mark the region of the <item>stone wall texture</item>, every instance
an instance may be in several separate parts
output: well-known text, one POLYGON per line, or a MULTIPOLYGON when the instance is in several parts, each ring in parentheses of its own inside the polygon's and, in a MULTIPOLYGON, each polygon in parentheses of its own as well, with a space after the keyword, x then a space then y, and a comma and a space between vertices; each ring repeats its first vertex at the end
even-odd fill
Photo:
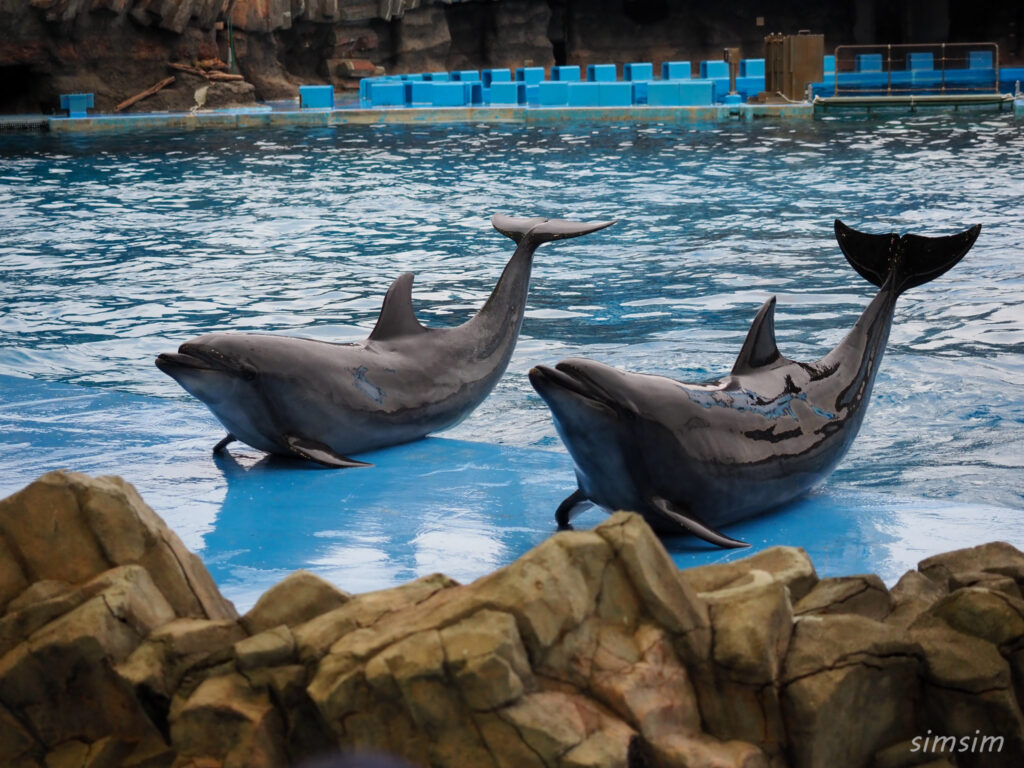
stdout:
POLYGON ((465 586, 437 574, 389 590, 352 596, 301 570, 271 589, 242 617, 221 597, 205 569, 125 481, 55 471, 0 503, 0 765, 24 768, 147 767, 278 768, 342 750, 385 750, 421 767, 905 768, 911 766, 1019 766, 1024 755, 1024 599, 1024 553, 999 542, 930 558, 888 590, 874 575, 819 579, 803 550, 777 546, 740 561, 679 571, 642 518, 620 512, 592 531, 559 533, 508 566, 465 586), (921 737, 929 734, 992 739, 988 751, 925 751, 921 737))
MULTIPOLYGON (((650 61, 720 59, 723 47, 739 46, 745 57, 761 57, 766 33, 808 29, 825 35, 826 49, 849 43, 997 42, 1004 65, 1024 62, 1024 4, 989 0, 942 0, 889 3, 854 0, 816 4, 789 0, 739 0, 729 3, 697 3, 687 0, 247 0, 0 0, 0 112, 55 112, 60 93, 93 92, 98 110, 105 111, 167 77, 169 62, 187 63, 213 57, 230 61, 253 87, 256 99, 295 98, 299 83, 332 83, 339 89, 355 88, 365 74, 481 68, 650 61)), ((185 110, 197 105, 195 83, 186 80, 136 104, 135 110, 185 110)))

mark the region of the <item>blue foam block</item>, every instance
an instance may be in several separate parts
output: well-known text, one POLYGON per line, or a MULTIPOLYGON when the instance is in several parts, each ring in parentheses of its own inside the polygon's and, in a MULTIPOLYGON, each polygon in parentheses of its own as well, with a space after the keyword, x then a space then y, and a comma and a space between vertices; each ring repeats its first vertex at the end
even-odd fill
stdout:
POLYGON ((915 52, 907 54, 906 69, 911 70, 932 70, 934 67, 934 58, 932 53, 928 52, 915 52))
POLYGON ((555 66, 551 68, 551 80, 566 82, 573 81, 577 82, 581 80, 581 71, 579 66, 575 65, 564 65, 562 66, 555 66))
POLYGON ((746 100, 764 91, 765 91, 765 79, 763 75, 760 76, 736 77, 736 91, 746 100))
POLYGON ((647 91, 647 103, 651 106, 678 106, 680 102, 680 93, 677 81, 671 80, 663 80, 661 81, 653 81, 648 84, 647 91))
POLYGON ((424 78, 433 82, 446 82, 452 80, 450 73, 446 72, 435 72, 431 73, 425 73, 424 78))
POLYGON ((466 102, 466 91, 465 84, 461 82, 434 82, 432 90, 432 105, 436 107, 455 106, 465 106, 466 102))
POLYGON ((615 106, 630 106, 632 102, 633 84, 629 82, 599 82, 599 102, 600 106, 608 107, 615 106))
POLYGON ((464 82, 471 81, 480 81, 481 79, 480 72, 476 70, 460 70, 451 72, 451 80, 464 82))
POLYGON ((648 104, 648 88, 651 81, 634 81, 631 83, 632 87, 632 102, 635 104, 648 104))
POLYGON ((835 73, 836 59, 834 55, 824 55, 824 71, 826 74, 835 73))
POLYGON ((485 87, 490 87, 493 83, 504 82, 510 82, 512 79, 510 69, 486 69, 481 72, 481 78, 485 87))
POLYGON ((739 77, 755 77, 759 76, 764 79, 765 73, 765 60, 763 59, 743 59, 740 61, 739 72, 739 77))
POLYGON ((405 83, 406 95, 406 103, 410 105, 432 105, 433 101, 432 94, 436 84, 431 81, 410 81, 405 83))
POLYGON ((538 84, 538 102, 540 106, 555 106, 566 105, 568 101, 569 86, 569 82, 565 81, 545 81, 538 84))
POLYGON ((970 51, 968 55, 968 60, 969 68, 974 69, 989 69, 993 67, 993 56, 991 51, 970 51))
POLYGON ((403 106, 406 104, 405 99, 405 84, 400 81, 384 81, 372 84, 370 88, 370 100, 371 106, 377 107, 388 106, 403 106))
POLYGON ((700 62, 700 78, 729 78, 729 66, 728 62, 720 60, 705 60, 700 62))
POLYGON ((662 80, 677 79, 687 79, 691 78, 691 63, 688 61, 674 61, 670 62, 662 62, 661 74, 662 80))
POLYGON ((714 83, 710 80, 695 80, 678 82, 677 85, 679 89, 679 104, 685 106, 698 106, 709 105, 713 103, 714 89, 714 83))
POLYGON ((592 64, 587 66, 587 81, 592 82, 613 82, 617 80, 617 69, 615 64, 592 64))
POLYGON ((90 93, 77 93, 73 94, 60 94, 60 107, 69 113, 68 117, 81 118, 87 116, 87 109, 94 107, 94 94, 90 93))
POLYGON ((599 93, 601 84, 596 82, 568 82, 567 100, 568 106, 600 106, 600 97, 599 93))
POLYGON ((493 82, 490 87, 489 100, 491 104, 511 105, 515 105, 519 103, 519 84, 514 82, 493 82))
POLYGON ((632 62, 624 64, 623 73, 623 78, 628 81, 644 81, 653 79, 653 65, 647 62, 639 63, 632 62))
POLYGON ((882 54, 877 53, 875 54, 857 54, 855 57, 855 72, 867 73, 872 72, 882 72, 882 54))
POLYGON ((542 82, 545 78, 545 71, 543 67, 520 67, 515 70, 515 80, 523 82, 529 85, 533 85, 542 82))

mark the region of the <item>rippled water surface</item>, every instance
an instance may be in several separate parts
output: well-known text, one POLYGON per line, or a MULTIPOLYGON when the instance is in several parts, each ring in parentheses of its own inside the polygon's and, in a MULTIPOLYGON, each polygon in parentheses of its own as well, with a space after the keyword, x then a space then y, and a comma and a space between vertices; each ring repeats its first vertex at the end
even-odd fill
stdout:
POLYGON ((902 298, 865 427, 831 482, 923 497, 1017 508, 1024 506, 1024 121, 1010 117, 933 115, 889 120, 733 123, 713 126, 487 126, 371 127, 99 137, 0 137, 0 373, 185 400, 188 396, 152 365, 153 356, 207 330, 268 331, 345 341, 366 337, 390 281, 402 271, 415 271, 414 304, 425 325, 459 324, 485 301, 514 245, 489 227, 491 213, 619 220, 615 227, 587 237, 543 246, 535 262, 527 319, 509 372, 483 406, 446 436, 561 451, 546 409, 527 383, 528 367, 580 354, 626 368, 695 380, 727 373, 759 305, 775 294, 780 351, 791 359, 816 360, 843 337, 874 292, 844 261, 831 233, 835 216, 865 231, 947 234, 981 222, 984 231, 969 256, 950 273, 902 298))

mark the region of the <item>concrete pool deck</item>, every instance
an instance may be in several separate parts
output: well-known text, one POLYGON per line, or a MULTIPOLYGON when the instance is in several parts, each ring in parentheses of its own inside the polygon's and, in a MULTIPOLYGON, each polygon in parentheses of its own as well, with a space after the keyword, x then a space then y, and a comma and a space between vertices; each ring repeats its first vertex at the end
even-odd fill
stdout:
POLYGON ((830 99, 784 104, 752 104, 664 107, 652 106, 593 107, 479 106, 426 108, 422 107, 366 108, 343 107, 330 109, 271 108, 265 104, 247 108, 198 111, 182 113, 94 114, 83 117, 9 116, 0 120, 21 131, 47 131, 58 134, 133 133, 151 130, 245 129, 283 127, 326 127, 346 125, 396 125, 506 123, 543 126, 576 123, 608 124, 629 123, 689 124, 782 119, 793 120, 811 120, 817 117, 891 109, 916 111, 920 109, 996 109, 1024 116, 1024 101, 1007 96, 996 96, 953 103, 941 99, 933 105, 927 98, 907 99, 871 99, 862 104, 856 99, 830 99))
MULTIPOLYGON (((437 571, 466 583, 515 559, 554 533, 553 510, 574 487, 571 460, 563 453, 435 437, 359 456, 375 464, 369 469, 334 471, 287 459, 274 459, 235 443, 230 456, 215 459, 210 449, 224 431, 199 403, 133 395, 113 390, 0 375, 0 499, 18 490, 46 471, 63 468, 95 475, 116 474, 126 478, 207 565, 224 594, 242 610, 290 572, 303 567, 354 593, 389 587, 437 571)), ((679 567, 735 560, 776 544, 804 547, 823 576, 876 572, 890 584, 924 557, 1001 538, 1024 549, 1024 532, 1019 525, 1020 510, 869 492, 836 481, 826 483, 799 502, 728 528, 728 533, 751 543, 751 549, 721 550, 689 538, 667 539, 665 544, 679 567)), ((603 512, 593 509, 577 519, 579 528, 591 528, 606 518, 603 512)))
POLYGON ((49 131, 56 133, 130 132, 159 129, 191 130, 209 128, 311 127, 349 125, 395 124, 502 123, 546 125, 574 122, 611 123, 631 122, 670 123, 701 123, 731 120, 778 119, 812 119, 814 112, 813 105, 806 103, 777 105, 720 105, 697 107, 508 107, 488 106, 421 108, 353 108, 284 110, 265 107, 180 113, 153 113, 122 115, 98 114, 80 118, 58 117, 44 118, 49 131))

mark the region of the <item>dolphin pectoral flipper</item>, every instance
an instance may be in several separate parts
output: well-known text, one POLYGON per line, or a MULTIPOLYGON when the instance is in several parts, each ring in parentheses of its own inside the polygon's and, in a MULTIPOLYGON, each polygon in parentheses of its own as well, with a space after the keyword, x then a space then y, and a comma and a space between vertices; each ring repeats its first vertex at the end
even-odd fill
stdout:
POLYGON ((495 229, 514 240, 517 244, 522 243, 524 239, 534 248, 545 242, 576 237, 595 232, 612 225, 615 221, 603 221, 581 222, 562 219, 528 218, 516 218, 495 214, 491 221, 495 229))
POLYGON ((324 444, 317 441, 293 435, 285 435, 283 439, 290 450, 299 456, 308 460, 313 461, 328 467, 336 468, 369 467, 374 465, 359 461, 340 455, 324 444))
POLYGON ((223 452, 229 444, 230 444, 238 439, 232 434, 228 433, 225 437, 214 446, 213 451, 215 454, 223 452))
POLYGON ((571 529, 571 519, 592 506, 593 504, 581 489, 577 488, 571 495, 562 501, 556 511, 555 516, 556 522, 560 530, 566 530, 571 529))
POLYGON ((661 497, 655 496, 650 501, 651 505, 658 511, 681 526, 685 531, 718 546, 725 548, 737 548, 750 547, 748 543, 731 538, 711 528, 696 520, 670 501, 661 497))
POLYGON ((980 224, 954 235, 938 237, 927 237, 910 234, 900 236, 895 233, 878 235, 865 233, 852 229, 836 218, 834 225, 836 238, 847 260, 860 275, 880 288, 892 272, 896 294, 928 282, 949 270, 970 250, 981 230, 980 224))

